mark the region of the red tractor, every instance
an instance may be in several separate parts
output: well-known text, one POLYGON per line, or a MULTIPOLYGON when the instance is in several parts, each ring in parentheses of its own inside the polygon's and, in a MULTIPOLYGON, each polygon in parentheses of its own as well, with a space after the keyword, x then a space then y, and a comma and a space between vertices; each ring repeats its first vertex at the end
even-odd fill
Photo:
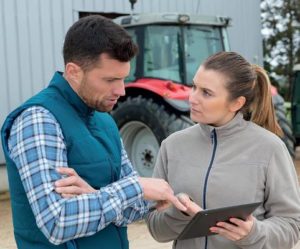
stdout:
MULTIPOLYGON (((222 50, 229 51, 229 46, 226 29, 229 22, 229 18, 173 14, 168 13, 164 14, 149 14, 125 16, 117 18, 115 22, 125 27, 139 46, 140 54, 131 62, 131 73, 126 84, 126 96, 122 97, 112 113, 118 125, 128 156, 141 176, 151 176, 160 144, 169 134, 194 124, 189 117, 189 110, 188 97, 192 83, 192 79, 201 62, 210 55, 222 50)), ((274 100, 280 124, 285 134, 284 140, 293 156, 294 150, 294 140, 290 126, 285 117, 285 112, 282 99, 274 89, 274 100)))

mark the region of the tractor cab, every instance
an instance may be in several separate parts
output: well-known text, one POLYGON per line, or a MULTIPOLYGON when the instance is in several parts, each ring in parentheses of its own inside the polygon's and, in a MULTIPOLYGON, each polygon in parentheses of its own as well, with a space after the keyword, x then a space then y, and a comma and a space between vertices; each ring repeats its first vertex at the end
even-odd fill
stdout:
POLYGON ((139 55, 132 61, 131 74, 127 81, 132 82, 142 78, 154 78, 166 80, 185 85, 191 86, 192 79, 201 62, 210 55, 222 50, 229 50, 229 45, 227 37, 226 28, 229 23, 228 18, 168 13, 163 14, 144 14, 121 17, 113 20, 124 27, 130 34, 139 46, 139 55))

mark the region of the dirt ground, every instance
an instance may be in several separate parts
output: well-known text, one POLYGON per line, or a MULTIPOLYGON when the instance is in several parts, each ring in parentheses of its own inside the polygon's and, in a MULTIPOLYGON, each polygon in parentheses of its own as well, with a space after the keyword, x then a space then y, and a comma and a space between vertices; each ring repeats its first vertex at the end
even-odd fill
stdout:
MULTIPOLYGON (((139 248, 148 249, 170 249, 172 244, 173 243, 159 243, 154 240, 150 235, 144 222, 140 221, 133 224, 129 225, 128 229, 128 233, 130 244, 130 249, 141 249, 139 248)), ((16 245, 13 238, 13 233, 11 215, 10 205, 8 193, 2 193, 0 196, 0 249, 16 249, 16 245)), ((295 162, 296 168, 298 175, 299 183, 300 181, 300 148, 297 148, 297 154, 295 162)), ((300 242, 293 248, 294 249, 300 249, 300 242)))

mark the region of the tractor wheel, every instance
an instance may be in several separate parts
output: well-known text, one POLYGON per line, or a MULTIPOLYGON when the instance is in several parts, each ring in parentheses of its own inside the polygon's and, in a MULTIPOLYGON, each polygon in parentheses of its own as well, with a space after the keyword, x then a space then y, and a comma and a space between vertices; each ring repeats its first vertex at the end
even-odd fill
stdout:
POLYGON ((168 113, 165 106, 155 103, 152 99, 148 99, 141 96, 133 97, 134 98, 129 97, 123 102, 118 103, 118 106, 112 111, 112 115, 116 121, 120 131, 123 142, 129 158, 135 168, 141 176, 147 177, 151 176, 153 171, 160 145, 163 139, 172 133, 190 126, 194 124, 191 120, 186 117, 168 113))
POLYGON ((287 120, 285 107, 284 106, 284 99, 278 94, 273 96, 273 102, 277 119, 277 121, 281 128, 284 134, 282 138, 289 152, 293 159, 295 156, 295 138, 294 138, 290 122, 287 120))

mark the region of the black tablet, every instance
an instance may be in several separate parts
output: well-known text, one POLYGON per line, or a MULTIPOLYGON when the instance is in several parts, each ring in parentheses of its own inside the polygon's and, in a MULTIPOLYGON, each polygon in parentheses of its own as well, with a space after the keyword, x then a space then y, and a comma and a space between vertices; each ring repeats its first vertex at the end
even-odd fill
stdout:
POLYGON ((234 217, 239 218, 245 220, 262 202, 256 202, 254 203, 250 203, 241 205, 224 207, 222 208, 204 210, 197 213, 180 234, 177 239, 180 240, 188 239, 198 237, 213 235, 215 234, 210 231, 209 228, 215 226, 217 222, 224 221, 229 221, 229 219, 234 217))

